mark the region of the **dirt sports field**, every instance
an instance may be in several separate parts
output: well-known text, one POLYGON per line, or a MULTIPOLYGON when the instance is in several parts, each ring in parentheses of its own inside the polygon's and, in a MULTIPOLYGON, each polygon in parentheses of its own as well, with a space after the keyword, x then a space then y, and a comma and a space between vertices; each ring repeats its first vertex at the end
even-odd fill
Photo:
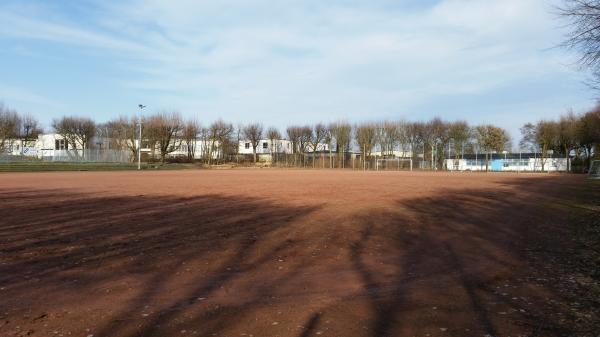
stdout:
POLYGON ((597 205, 599 200, 581 196, 581 191, 593 192, 586 178, 578 175, 472 174, 446 173, 303 171, 258 169, 217 171, 19 173, 0 174, 0 336, 452 336, 597 336, 598 308, 590 277, 576 270, 578 244, 571 231, 579 208, 597 205))

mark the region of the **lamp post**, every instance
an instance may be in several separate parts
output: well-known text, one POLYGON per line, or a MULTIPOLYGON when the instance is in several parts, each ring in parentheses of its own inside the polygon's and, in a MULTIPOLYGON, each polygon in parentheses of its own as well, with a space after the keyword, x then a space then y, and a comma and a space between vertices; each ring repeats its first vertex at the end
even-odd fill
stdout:
POLYGON ((141 170, 141 158, 142 138, 142 110, 147 106, 140 104, 137 106, 140 108, 139 125, 139 136, 138 155, 138 170, 141 170))

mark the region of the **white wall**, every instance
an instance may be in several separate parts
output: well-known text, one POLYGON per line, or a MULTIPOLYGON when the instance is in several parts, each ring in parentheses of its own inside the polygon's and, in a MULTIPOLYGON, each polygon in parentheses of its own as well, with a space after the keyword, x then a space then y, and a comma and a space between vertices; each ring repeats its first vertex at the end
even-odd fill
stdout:
MULTIPOLYGON (((200 140, 196 140, 194 150, 194 159, 201 159, 205 151, 207 152, 210 151, 210 142, 200 140)), ((169 153, 166 157, 187 157, 188 154, 187 149, 187 142, 182 140, 179 145, 174 151, 169 153)), ((220 151, 219 142, 215 142, 212 155, 212 158, 215 159, 219 157, 220 151)), ((142 154, 151 154, 151 148, 146 147, 141 149, 142 154)), ((155 150, 155 155, 158 156, 160 155, 160 151, 157 143, 155 150)))
MULTIPOLYGON (((292 142, 287 140, 275 140, 272 142, 268 139, 261 139, 256 150, 257 154, 271 154, 271 152, 276 153, 285 153, 289 154, 293 153, 292 148, 292 142)), ((253 150, 251 142, 247 140, 240 140, 238 146, 238 150, 239 154, 253 154, 253 150)))
MULTIPOLYGON (((412 153, 411 151, 407 151, 395 150, 391 153, 397 158, 412 158, 412 153)), ((382 151, 375 151, 371 152, 372 157, 373 156, 382 157, 382 151)), ((386 157, 389 153, 387 150, 385 153, 386 157)), ((359 152, 363 150, 359 149, 358 148, 359 152)))
MULTIPOLYGON (((540 158, 528 158, 524 159, 506 159, 502 168, 502 171, 511 171, 540 172, 542 169, 542 162, 540 158)), ((485 171, 486 168, 485 159, 478 159, 475 165, 474 160, 460 159, 457 160, 453 159, 446 159, 447 169, 451 171, 485 171)), ((544 162, 544 171, 552 172, 567 171, 567 158, 547 158, 544 162)), ((492 160, 490 160, 488 166, 488 170, 492 171, 492 160)))

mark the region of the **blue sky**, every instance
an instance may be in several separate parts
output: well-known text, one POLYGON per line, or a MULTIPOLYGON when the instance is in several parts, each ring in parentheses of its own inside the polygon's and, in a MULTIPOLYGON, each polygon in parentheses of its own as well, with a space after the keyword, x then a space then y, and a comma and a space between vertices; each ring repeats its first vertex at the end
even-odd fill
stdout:
POLYGON ((235 0, 213 1, 188 0, 178 1, 51 1, 4 0, 0 5, 0 101, 13 108, 36 115, 48 127, 52 119, 64 115, 81 115, 104 121, 116 116, 135 114, 138 102, 147 105, 148 111, 175 110, 206 125, 219 117, 237 123, 257 121, 280 127, 293 123, 342 120, 355 121, 385 119, 423 120, 438 116, 448 120, 465 119, 472 123, 494 123, 508 129, 517 141, 519 127, 527 121, 556 117, 568 109, 583 111, 594 104, 594 93, 583 84, 585 77, 574 65, 576 55, 556 47, 566 32, 554 13, 557 2, 548 0, 334 1, 311 0, 295 1, 235 0))

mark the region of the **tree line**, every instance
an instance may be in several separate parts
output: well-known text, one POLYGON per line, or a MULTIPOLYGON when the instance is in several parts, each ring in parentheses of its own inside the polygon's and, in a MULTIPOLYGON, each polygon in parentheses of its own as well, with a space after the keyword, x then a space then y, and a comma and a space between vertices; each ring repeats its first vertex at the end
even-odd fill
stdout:
POLYGON ((0 101, 0 154, 12 151, 15 140, 20 140, 24 145, 28 145, 37 140, 38 136, 42 131, 38 120, 31 115, 27 114, 21 115, 16 111, 5 106, 0 101))
MULTIPOLYGON (((520 148, 533 152, 540 153, 541 158, 542 170, 547 157, 550 152, 564 155, 566 159, 570 156, 574 157, 573 162, 582 168, 589 167, 590 161, 594 156, 599 157, 600 141, 600 104, 591 110, 583 114, 576 114, 570 111, 562 115, 556 120, 541 120, 536 123, 527 123, 520 129, 522 138, 519 144, 520 148)), ((569 166, 568 170, 572 170, 569 166)))
MULTIPOLYGON (((265 128, 261 123, 237 125, 219 119, 204 127, 195 119, 184 119, 178 112, 160 112, 145 116, 141 119, 142 147, 151 149, 147 160, 159 160, 164 162, 172 152, 184 153, 187 160, 200 160, 208 164, 239 160, 239 142, 244 141, 250 143, 253 151, 252 161, 257 162, 257 150, 262 140, 269 140, 271 154, 286 152, 277 147, 279 139, 287 139, 291 144, 291 153, 285 157, 286 163, 293 166, 317 165, 316 152, 322 162, 327 161, 329 167, 348 167, 349 153, 353 152, 360 155, 361 161, 376 156, 380 158, 411 158, 415 163, 432 169, 444 167, 445 159, 457 159, 466 154, 478 154, 488 162, 490 154, 511 151, 512 143, 507 130, 491 124, 471 125, 465 121, 445 121, 439 118, 423 121, 392 120, 351 123, 344 121, 288 126, 283 133, 276 127, 265 128)), ((567 113, 556 120, 542 120, 535 123, 527 123, 521 129, 522 139, 517 143, 520 151, 539 153, 543 163, 550 152, 562 154, 566 157, 570 155, 587 164, 600 143, 600 105, 583 114, 567 113)), ((100 124, 88 117, 66 116, 52 120, 51 126, 54 132, 61 135, 71 149, 99 148, 130 151, 133 159, 138 156, 139 127, 140 119, 136 117, 119 117, 100 124)), ((5 153, 13 140, 22 140, 23 144, 34 141, 42 130, 38 121, 30 115, 23 115, 0 104, 0 150, 5 153)))

